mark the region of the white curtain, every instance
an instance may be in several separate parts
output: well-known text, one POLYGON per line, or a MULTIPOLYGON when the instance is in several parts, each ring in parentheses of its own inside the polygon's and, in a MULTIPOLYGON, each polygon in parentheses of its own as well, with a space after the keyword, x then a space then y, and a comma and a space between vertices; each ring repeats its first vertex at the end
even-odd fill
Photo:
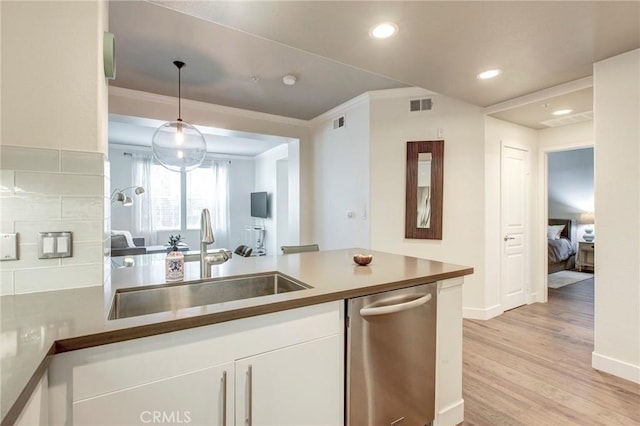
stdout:
POLYGON ((151 170, 151 166, 153 162, 152 157, 138 154, 133 154, 133 180, 134 184, 145 188, 145 193, 135 199, 134 202, 133 235, 145 238, 145 245, 157 245, 157 234, 153 224, 152 207, 152 191, 150 182, 151 170))
POLYGON ((215 242, 215 246, 219 248, 229 248, 230 238, 230 220, 229 197, 229 161, 215 161, 208 165, 211 175, 212 186, 210 191, 211 197, 208 201, 208 207, 210 211, 215 242))

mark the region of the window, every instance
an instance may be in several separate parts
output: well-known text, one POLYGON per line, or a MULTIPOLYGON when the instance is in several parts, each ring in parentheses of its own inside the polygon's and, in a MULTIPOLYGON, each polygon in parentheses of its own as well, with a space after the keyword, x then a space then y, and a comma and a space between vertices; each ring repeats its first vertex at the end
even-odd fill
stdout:
POLYGON ((212 180, 213 176, 211 168, 204 168, 200 167, 186 174, 186 182, 187 186, 186 195, 186 229, 199 229, 200 225, 200 216, 202 209, 207 208, 211 210, 212 199, 214 195, 215 187, 212 180))
POLYGON ((155 164, 151 166, 151 175, 149 180, 150 186, 152 221, 155 229, 160 231, 181 229, 181 180, 182 174, 168 170, 160 165, 155 164))
POLYGON ((186 173, 179 173, 168 170, 157 164, 150 164, 148 175, 149 194, 150 198, 151 224, 150 230, 157 231, 176 231, 195 230, 200 228, 200 219, 201 211, 205 208, 210 209, 213 229, 217 240, 224 237, 228 232, 229 225, 228 204, 228 162, 215 162, 207 161, 201 167, 186 173))

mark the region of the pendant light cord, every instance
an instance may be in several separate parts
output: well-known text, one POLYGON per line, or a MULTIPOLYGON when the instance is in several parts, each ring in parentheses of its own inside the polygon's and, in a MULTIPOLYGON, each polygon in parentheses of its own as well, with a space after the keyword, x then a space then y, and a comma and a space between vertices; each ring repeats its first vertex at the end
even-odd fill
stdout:
POLYGON ((179 101, 178 108, 179 112, 177 121, 182 121, 181 116, 181 68, 186 65, 184 62, 180 61, 174 61, 173 63, 178 69, 178 75, 179 79, 178 83, 179 101))

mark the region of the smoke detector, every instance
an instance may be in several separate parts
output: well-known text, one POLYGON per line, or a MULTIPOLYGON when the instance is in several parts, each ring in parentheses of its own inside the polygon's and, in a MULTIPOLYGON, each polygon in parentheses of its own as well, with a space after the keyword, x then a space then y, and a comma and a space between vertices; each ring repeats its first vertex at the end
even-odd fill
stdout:
POLYGON ((291 86, 295 84, 297 80, 296 76, 292 75, 285 75, 282 79, 283 83, 286 85, 291 86))

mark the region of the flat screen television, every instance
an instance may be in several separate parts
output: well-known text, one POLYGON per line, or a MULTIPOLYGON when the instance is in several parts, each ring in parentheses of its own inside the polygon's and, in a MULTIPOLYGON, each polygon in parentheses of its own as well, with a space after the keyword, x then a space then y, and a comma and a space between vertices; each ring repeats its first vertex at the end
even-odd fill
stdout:
POLYGON ((251 216, 258 218, 268 218, 268 196, 267 192, 252 192, 251 195, 251 216))

